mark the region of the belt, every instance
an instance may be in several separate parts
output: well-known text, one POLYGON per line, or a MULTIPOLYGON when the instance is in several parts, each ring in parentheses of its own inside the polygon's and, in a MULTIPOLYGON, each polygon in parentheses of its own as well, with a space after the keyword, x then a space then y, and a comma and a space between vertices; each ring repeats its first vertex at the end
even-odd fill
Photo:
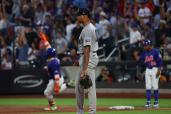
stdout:
POLYGON ((147 67, 147 69, 152 69, 154 67, 147 67))
MULTIPOLYGON (((97 51, 90 51, 93 53, 97 53, 97 51)), ((81 53, 79 54, 83 54, 85 53, 81 53)))
POLYGON ((147 69, 151 69, 156 68, 158 67, 147 67, 147 69))

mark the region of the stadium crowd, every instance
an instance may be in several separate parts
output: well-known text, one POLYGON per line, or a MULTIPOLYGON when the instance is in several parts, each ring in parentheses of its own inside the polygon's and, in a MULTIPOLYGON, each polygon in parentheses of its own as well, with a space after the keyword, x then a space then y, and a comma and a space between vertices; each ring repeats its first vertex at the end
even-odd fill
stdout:
POLYGON ((42 67, 45 63, 45 48, 44 44, 39 37, 39 32, 42 32, 46 34, 51 45, 57 50, 58 56, 61 62, 77 65, 79 57, 77 54, 78 43, 77 41, 83 26, 76 22, 76 14, 78 8, 88 8, 91 12, 92 16, 91 18, 94 25, 96 26, 99 43, 100 46, 104 47, 105 57, 107 57, 115 46, 119 49, 120 55, 117 59, 122 61, 127 60, 135 60, 136 54, 138 54, 141 49, 141 41, 147 38, 152 40, 155 47, 160 48, 163 56, 163 60, 170 60, 171 54, 171 0, 1 0, 0 5, 0 69, 5 70, 14 67, 26 66, 30 65, 35 68, 36 67, 42 67), (120 44, 117 42, 124 39, 128 39, 128 44, 124 43, 120 44))

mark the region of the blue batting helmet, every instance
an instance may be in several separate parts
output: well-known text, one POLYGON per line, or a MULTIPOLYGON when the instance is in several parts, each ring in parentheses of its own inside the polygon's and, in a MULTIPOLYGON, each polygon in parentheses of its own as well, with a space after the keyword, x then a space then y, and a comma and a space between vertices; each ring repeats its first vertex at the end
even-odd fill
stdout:
POLYGON ((145 46, 152 45, 152 41, 148 39, 145 39, 143 42, 143 46, 145 46))
POLYGON ((46 54, 47 57, 55 57, 56 55, 56 50, 53 48, 48 48, 46 54))

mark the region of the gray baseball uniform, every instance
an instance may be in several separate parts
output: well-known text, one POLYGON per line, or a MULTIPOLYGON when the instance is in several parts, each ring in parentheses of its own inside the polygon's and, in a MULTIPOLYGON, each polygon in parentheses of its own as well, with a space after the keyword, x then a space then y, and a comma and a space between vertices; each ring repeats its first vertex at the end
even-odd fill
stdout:
MULTIPOLYGON (((79 40, 79 51, 78 51, 81 55, 79 62, 80 68, 79 70, 81 71, 83 64, 83 55, 84 57, 83 51, 83 47, 89 45, 90 47, 90 51, 88 67, 88 74, 90 77, 94 85, 87 90, 88 91, 89 105, 89 114, 96 114, 96 92, 95 75, 95 69, 97 65, 99 60, 96 52, 98 49, 98 43, 96 35, 95 28, 93 24, 89 23, 89 24, 85 26, 80 35, 79 40)), ((76 82, 76 90, 77 108, 77 114, 84 114, 83 108, 84 100, 84 90, 81 86, 79 82, 80 78, 80 73, 77 77, 76 82)))

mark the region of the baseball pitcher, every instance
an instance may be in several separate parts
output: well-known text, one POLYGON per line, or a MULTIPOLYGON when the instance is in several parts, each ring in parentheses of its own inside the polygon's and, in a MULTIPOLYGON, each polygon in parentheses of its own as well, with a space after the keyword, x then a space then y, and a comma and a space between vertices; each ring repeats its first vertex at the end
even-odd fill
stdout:
POLYGON ((84 101, 85 85, 84 87, 80 84, 80 80, 81 80, 88 75, 92 82, 92 86, 85 90, 89 91, 88 92, 89 104, 89 114, 96 114, 96 93, 95 74, 95 69, 98 63, 98 57, 96 52, 98 49, 98 44, 95 29, 94 25, 90 22, 90 14, 88 10, 86 9, 79 9, 77 17, 78 22, 82 23, 84 26, 79 38, 79 49, 80 57, 79 64, 80 72, 76 80, 76 90, 77 108, 77 114, 84 114, 83 103, 84 105, 84 101))

